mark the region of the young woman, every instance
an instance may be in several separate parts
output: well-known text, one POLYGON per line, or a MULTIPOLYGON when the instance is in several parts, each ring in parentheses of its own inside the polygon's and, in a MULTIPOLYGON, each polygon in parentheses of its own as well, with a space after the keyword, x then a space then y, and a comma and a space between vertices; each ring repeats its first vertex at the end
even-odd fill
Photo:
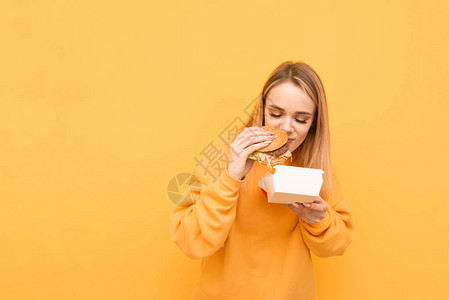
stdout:
POLYGON ((200 170, 195 169, 193 174, 203 186, 194 203, 175 207, 171 213, 172 238, 182 251, 192 259, 202 259, 200 280, 192 299, 265 299, 276 300, 317 299, 316 283, 310 252, 320 257, 342 255, 352 241, 353 223, 349 207, 344 199, 331 166, 329 127, 326 97, 322 83, 316 72, 306 63, 287 61, 277 67, 270 75, 254 108, 250 117, 228 148, 228 166, 215 182, 207 181, 200 170), (247 158, 251 153, 267 146, 272 139, 271 134, 260 127, 265 125, 282 129, 288 133, 289 150, 292 154, 290 165, 322 169, 325 175, 320 195, 312 204, 297 203, 288 205, 269 203, 258 185, 259 179, 267 173, 268 167, 247 158))

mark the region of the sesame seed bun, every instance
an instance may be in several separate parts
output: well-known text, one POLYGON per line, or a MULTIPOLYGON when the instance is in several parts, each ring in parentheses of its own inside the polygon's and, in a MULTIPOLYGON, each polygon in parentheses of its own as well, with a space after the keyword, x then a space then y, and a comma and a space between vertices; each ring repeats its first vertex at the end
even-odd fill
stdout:
POLYGON ((275 137, 271 143, 267 146, 263 148, 258 150, 260 152, 267 152, 275 150, 281 147, 286 143, 288 139, 288 135, 287 134, 284 130, 278 129, 268 126, 261 127, 267 131, 270 131, 274 133, 274 137, 275 137))

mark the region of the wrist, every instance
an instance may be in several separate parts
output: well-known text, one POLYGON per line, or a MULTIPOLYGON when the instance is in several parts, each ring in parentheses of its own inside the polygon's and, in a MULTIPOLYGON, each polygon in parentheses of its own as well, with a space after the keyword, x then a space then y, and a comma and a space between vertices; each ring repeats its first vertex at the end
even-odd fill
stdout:
POLYGON ((228 170, 230 169, 226 169, 226 170, 230 176, 237 180, 243 180, 244 176, 243 176, 239 174, 237 174, 231 171, 228 170))

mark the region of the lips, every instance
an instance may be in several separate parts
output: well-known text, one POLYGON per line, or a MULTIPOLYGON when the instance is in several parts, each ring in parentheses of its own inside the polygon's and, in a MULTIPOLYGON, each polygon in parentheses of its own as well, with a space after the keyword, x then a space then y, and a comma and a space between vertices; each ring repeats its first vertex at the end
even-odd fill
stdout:
POLYGON ((291 143, 294 139, 289 139, 288 138, 287 143, 291 143))

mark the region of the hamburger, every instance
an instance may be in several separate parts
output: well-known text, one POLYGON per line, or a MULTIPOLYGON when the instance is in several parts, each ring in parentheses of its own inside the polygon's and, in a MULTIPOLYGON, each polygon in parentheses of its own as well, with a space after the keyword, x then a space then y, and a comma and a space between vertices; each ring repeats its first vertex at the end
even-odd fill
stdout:
POLYGON ((267 165, 271 170, 273 166, 285 164, 288 160, 288 159, 292 160, 292 155, 288 148, 288 142, 287 144, 288 137, 287 133, 283 130, 274 128, 269 126, 261 126, 264 130, 273 132, 275 137, 269 145, 250 154, 248 158, 258 161, 259 163, 267 165))

